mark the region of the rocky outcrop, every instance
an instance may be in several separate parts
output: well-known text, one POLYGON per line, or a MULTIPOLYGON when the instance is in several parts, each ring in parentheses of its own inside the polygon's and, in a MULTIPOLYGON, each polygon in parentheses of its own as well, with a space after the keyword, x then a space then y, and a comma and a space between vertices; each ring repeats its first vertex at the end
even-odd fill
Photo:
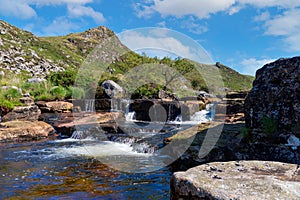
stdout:
POLYGON ((38 120, 40 113, 41 115, 41 110, 35 105, 31 106, 17 106, 10 112, 3 116, 2 120, 3 122, 16 120, 27 121, 34 121, 38 120))
POLYGON ((245 98, 248 93, 247 91, 240 91, 238 92, 228 92, 222 100, 223 101, 218 102, 215 109, 215 120, 218 121, 224 121, 228 123, 233 122, 240 121, 244 121, 244 106, 245 98))
POLYGON ((201 165, 184 172, 175 172, 171 179, 171 199, 204 199, 215 200, 220 199, 224 200, 239 199, 263 199, 283 199, 289 199, 293 200, 300 199, 300 169, 298 165, 264 161, 241 161, 239 162, 224 162, 212 163, 201 165))
POLYGON ((70 112, 73 108, 73 104, 69 102, 61 101, 53 101, 51 102, 39 101, 35 103, 39 106, 39 107, 43 113, 52 112, 70 112))
POLYGON ((44 122, 38 121, 33 122, 29 121, 8 121, 10 122, 6 122, 0 123, 0 140, 1 142, 14 141, 33 140, 47 137, 55 132, 54 128, 50 125, 44 122))
MULTIPOLYGON (((225 161, 244 160, 253 160, 274 161, 298 164, 300 164, 300 147, 296 147, 296 145, 288 144, 287 138, 285 138, 285 134, 274 139, 267 138, 260 130, 256 130, 249 133, 245 126, 244 122, 229 123, 223 124, 219 122, 212 122, 205 124, 201 124, 192 131, 187 130, 178 132, 177 134, 165 140, 165 144, 169 144, 171 142, 177 142, 178 144, 173 146, 167 154, 172 157, 174 156, 172 152, 178 151, 178 149, 183 148, 186 143, 190 144, 188 148, 171 166, 174 171, 183 170, 202 164, 213 162, 225 161), (199 152, 207 149, 209 150, 205 155, 201 154, 199 152)), ((294 137, 290 139, 293 143, 297 142, 294 137)))
POLYGON ((253 84, 253 88, 249 93, 245 101, 245 117, 247 126, 253 128, 257 128, 261 127, 263 118, 266 117, 272 120, 277 124, 279 128, 288 129, 292 127, 299 126, 300 120, 300 56, 288 59, 280 59, 274 62, 267 64, 256 72, 256 78, 253 84))
MULTIPOLYGON (((65 69, 53 61, 42 56, 34 48, 30 48, 30 46, 41 41, 32 34, 28 32, 23 31, 4 22, 0 20, 0 68, 12 71, 18 74, 23 71, 27 71, 29 75, 33 76, 42 77, 46 76, 50 71, 61 71, 65 69)), ((42 46, 38 51, 43 51, 42 46)), ((46 46, 46 44, 43 45, 46 46)))

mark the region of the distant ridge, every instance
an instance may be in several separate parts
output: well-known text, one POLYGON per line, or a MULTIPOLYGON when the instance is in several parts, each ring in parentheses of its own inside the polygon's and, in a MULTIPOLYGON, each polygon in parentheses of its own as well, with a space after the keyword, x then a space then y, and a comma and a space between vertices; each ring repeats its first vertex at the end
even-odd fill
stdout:
MULTIPOLYGON (((65 36, 45 37, 37 37, 33 34, 27 31, 22 30, 5 22, 0 20, 0 71, 11 72, 18 74, 23 74, 34 77, 45 77, 51 72, 56 72, 63 71, 66 69, 78 69, 92 50, 100 43, 112 37, 116 37, 115 33, 107 27, 101 26, 79 33, 71 33, 65 36)), ((207 65, 196 63, 192 61, 187 61, 193 64, 199 65, 201 70, 206 71, 211 67, 218 67, 224 82, 225 89, 232 90, 250 90, 252 85, 253 77, 240 74, 234 70, 218 62, 216 65, 207 65)), ((111 62, 122 62, 127 59, 114 57, 111 58, 111 62)), ((197 79, 196 75, 192 72, 186 76, 189 76, 193 79, 197 79)), ((130 56, 137 60, 139 56, 132 52, 130 56)), ((117 41, 121 47, 130 50, 126 47, 117 39, 117 41)), ((105 55, 99 55, 101 57, 105 58, 105 55)))

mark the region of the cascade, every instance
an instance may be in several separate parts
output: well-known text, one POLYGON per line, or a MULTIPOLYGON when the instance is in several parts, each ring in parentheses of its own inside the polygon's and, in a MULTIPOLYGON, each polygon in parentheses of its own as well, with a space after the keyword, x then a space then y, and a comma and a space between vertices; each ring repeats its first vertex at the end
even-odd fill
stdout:
POLYGON ((125 115, 126 121, 134 121, 135 119, 135 115, 136 115, 135 111, 131 111, 133 112, 126 112, 125 115))
POLYGON ((95 112, 95 99, 86 99, 85 102, 85 110, 83 111, 88 112, 95 112))
POLYGON ((84 131, 80 130, 75 130, 72 134, 71 139, 82 139, 84 134, 84 131))

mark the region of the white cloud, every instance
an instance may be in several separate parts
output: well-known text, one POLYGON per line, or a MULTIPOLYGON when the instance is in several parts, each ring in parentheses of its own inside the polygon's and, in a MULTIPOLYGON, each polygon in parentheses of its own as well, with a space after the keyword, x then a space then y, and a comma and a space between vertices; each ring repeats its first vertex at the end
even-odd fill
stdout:
POLYGON ((189 58, 189 59, 204 63, 212 63, 212 60, 205 50, 201 48, 199 44, 189 38, 187 38, 180 34, 167 29, 162 29, 162 31, 153 31, 153 29, 140 29, 142 30, 137 29, 136 31, 126 31, 118 35, 122 43, 132 50, 140 52, 156 52, 158 57, 161 57, 173 55, 176 57, 189 58), (158 35, 159 32, 163 34, 158 35))
POLYGON ((6 16, 12 16, 21 18, 26 19, 30 18, 35 17, 37 16, 36 12, 33 8, 32 6, 44 6, 63 5, 67 5, 69 15, 74 18, 87 17, 91 17, 97 23, 101 23, 105 21, 105 19, 102 13, 96 11, 92 8, 84 5, 90 3, 91 3, 96 0, 2 0, 1 3, 0 9, 0 13, 6 16))
POLYGON ((278 36, 282 36, 284 41, 287 46, 287 50, 294 51, 299 51, 300 53, 300 35, 299 37, 300 29, 300 9, 293 9, 283 13, 282 15, 278 15, 270 19, 265 21, 265 27, 266 29, 265 34, 267 35, 278 36))
POLYGON ((241 63, 242 68, 241 71, 242 74, 245 74, 254 76, 256 71, 260 68, 264 66, 266 64, 275 61, 275 59, 263 59, 259 60, 255 58, 247 58, 249 59, 244 59, 241 63))
POLYGON ((191 32, 196 34, 200 34, 208 31, 208 29, 206 25, 202 25, 197 22, 197 21, 194 17, 190 16, 187 20, 183 20, 181 24, 181 27, 184 28, 188 29, 191 32))
POLYGON ((95 11, 93 8, 80 5, 69 5, 68 8, 68 12, 70 16, 71 17, 75 17, 75 18, 87 16, 87 17, 91 17, 95 22, 99 24, 104 22, 105 20, 105 19, 102 13, 95 11))
POLYGON ((300 1, 298 0, 236 0, 236 3, 242 5, 251 5, 260 8, 273 7, 290 8, 295 8, 299 6, 300 5, 300 1))
POLYGON ((265 21, 270 19, 270 13, 268 11, 261 13, 261 14, 254 17, 254 21, 258 22, 265 21))
POLYGON ((48 26, 43 29, 44 34, 49 36, 50 35, 64 35, 69 33, 79 28, 79 26, 74 23, 70 22, 67 18, 63 17, 58 17, 48 26))
POLYGON ((26 0, 24 1, 28 3, 28 4, 42 6, 54 5, 67 4, 80 4, 82 5, 93 2, 93 0, 26 0))
POLYGON ((191 0, 187 1, 177 0, 153 0, 151 5, 149 5, 149 1, 145 6, 141 3, 137 4, 139 8, 138 12, 138 16, 148 16, 155 12, 159 13, 163 16, 167 16, 169 15, 178 17, 182 17, 186 15, 194 15, 198 17, 200 19, 204 18, 208 18, 211 14, 228 9, 234 4, 235 0, 222 0, 224 1, 216 0, 212 0, 208 1, 202 0, 191 0))
POLYGON ((186 28, 191 32, 197 33, 199 34, 208 31, 207 26, 199 26, 199 20, 207 18, 216 13, 221 12, 231 15, 236 13, 250 6, 257 8, 260 10, 264 10, 272 8, 277 8, 276 12, 266 11, 257 16, 253 17, 254 22, 261 23, 263 24, 265 35, 280 36, 283 40, 283 42, 286 46, 288 51, 300 51, 300 43, 299 39, 300 27, 300 0, 225 0, 219 1, 221 0, 188 0, 184 1, 180 0, 148 0, 145 2, 140 1, 134 5, 136 5, 137 15, 140 17, 150 17, 156 13, 158 13, 164 17, 170 16, 179 19, 183 19, 181 27, 186 28), (193 21, 186 17, 196 17, 197 21, 193 21))
POLYGON ((199 19, 208 18, 212 14, 223 11, 231 15, 236 13, 247 6, 253 6, 259 8, 264 8, 277 7, 281 8, 288 9, 296 8, 300 6, 300 1, 298 0, 261 0, 209 0, 211 1, 203 0, 188 0, 184 1, 180 0, 149 0, 147 1, 140 1, 134 5, 138 16, 140 17, 144 16, 148 17, 155 13, 155 12, 159 13, 163 16, 174 16, 178 18, 189 15, 195 16, 199 19))
POLYGON ((19 0, 2 0, 1 3, 0 9, 0 13, 4 15, 5 16, 16 16, 23 19, 27 19, 29 18, 36 17, 37 15, 34 9, 30 7, 27 3, 19 0))

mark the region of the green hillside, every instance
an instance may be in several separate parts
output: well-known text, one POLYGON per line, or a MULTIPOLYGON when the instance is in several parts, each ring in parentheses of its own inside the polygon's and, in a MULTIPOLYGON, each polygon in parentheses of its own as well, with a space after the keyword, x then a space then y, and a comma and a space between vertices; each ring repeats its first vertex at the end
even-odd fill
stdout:
MULTIPOLYGON (((5 75, 1 75, 0 86, 16 86, 22 89, 24 93, 28 92, 37 99, 53 99, 58 98, 54 93, 53 88, 58 86, 65 90, 63 97, 70 97, 74 91, 73 85, 75 80, 77 71, 90 53, 100 44, 116 35, 111 30, 103 26, 91 29, 81 33, 72 33, 66 36, 50 37, 37 37, 31 33, 20 29, 5 22, 0 20, 0 71, 3 71, 5 75), (39 86, 26 83, 26 80, 31 77, 38 77, 45 78, 47 81, 40 84, 39 86)), ((175 83, 182 85, 188 85, 194 90, 209 90, 213 88, 214 91, 230 90, 249 90, 252 85, 253 77, 242 75, 230 68, 219 63, 215 65, 207 65, 201 64, 185 59, 179 59, 172 60, 169 58, 151 58, 146 55, 140 55, 130 51, 125 54, 120 56, 116 55, 109 58, 111 62, 110 68, 114 71, 106 71, 99 81, 99 86, 105 79, 111 79, 117 81, 122 81, 130 69, 146 64, 151 65, 155 64, 159 66, 165 65, 173 69, 182 76, 181 83, 175 83), (219 88, 222 83, 216 83, 215 79, 217 69, 220 80, 223 80, 223 88, 219 88)), ((176 76, 170 75, 165 77, 165 83, 153 83, 141 87, 132 92, 139 97, 149 96, 154 98, 153 94, 164 87, 166 89, 176 76)), ((82 86, 89 87, 88 83, 91 77, 85 77, 82 86)), ((99 54, 97 59, 107 59, 105 52, 99 54)), ((147 75, 155 79, 155 73, 148 73, 147 75)), ((117 40, 118 44, 124 49, 128 49, 117 40)), ((101 91, 99 91, 99 97, 101 97, 101 91)))

